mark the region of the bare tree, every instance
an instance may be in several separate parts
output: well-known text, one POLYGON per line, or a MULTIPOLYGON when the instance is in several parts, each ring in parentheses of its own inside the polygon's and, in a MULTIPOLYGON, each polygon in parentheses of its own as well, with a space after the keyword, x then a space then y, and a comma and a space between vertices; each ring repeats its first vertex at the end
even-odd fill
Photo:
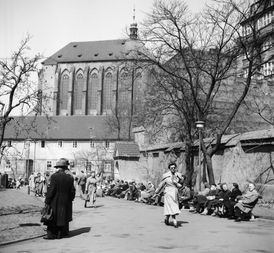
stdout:
POLYGON ((76 164, 82 167, 85 167, 86 171, 90 171, 93 167, 95 167, 97 172, 104 172, 100 170, 103 164, 105 161, 112 161, 111 157, 109 156, 108 156, 106 148, 102 145, 100 144, 96 144, 94 148, 87 149, 79 151, 74 153, 76 164))
POLYGON ((24 39, 23 39, 19 48, 12 54, 11 58, 0 60, 0 104, 1 108, 0 121, 0 138, 1 156, 6 145, 2 145, 7 124, 12 120, 11 114, 18 108, 23 111, 20 112, 25 115, 31 112, 35 115, 39 114, 42 107, 41 100, 43 95, 42 92, 37 89, 37 83, 32 80, 33 75, 38 75, 39 70, 38 66, 43 55, 38 54, 32 57, 27 56, 30 50, 28 43, 31 39, 29 35, 24 39))
MULTIPOLYGON (((179 1, 155 1, 151 13, 147 13, 147 18, 144 22, 140 38, 148 49, 149 54, 143 54, 144 50, 137 52, 156 69, 150 73, 154 80, 153 84, 160 88, 164 95, 162 97, 167 104, 163 113, 176 115, 179 120, 181 128, 179 135, 182 141, 186 142, 187 147, 191 147, 196 134, 195 125, 195 120, 202 120, 206 122, 206 131, 203 136, 212 137, 211 142, 206 144, 202 139, 202 148, 207 166, 208 179, 211 184, 215 181, 212 164, 212 157, 217 151, 220 145, 222 136, 226 133, 248 93, 252 83, 252 78, 256 76, 261 67, 272 60, 274 54, 267 54, 272 48, 263 49, 262 45, 270 37, 258 32, 257 23, 262 11, 265 7, 266 1, 260 1, 261 5, 251 6, 245 1, 235 1, 231 0, 215 1, 216 5, 208 6, 200 15, 190 15, 186 4, 179 1), (248 33, 242 33, 243 28, 248 27, 248 33), (255 12, 256 18, 253 18, 255 12), (252 12, 249 10, 253 7, 252 12)), ((190 153, 186 154, 187 168, 192 173, 190 153)))

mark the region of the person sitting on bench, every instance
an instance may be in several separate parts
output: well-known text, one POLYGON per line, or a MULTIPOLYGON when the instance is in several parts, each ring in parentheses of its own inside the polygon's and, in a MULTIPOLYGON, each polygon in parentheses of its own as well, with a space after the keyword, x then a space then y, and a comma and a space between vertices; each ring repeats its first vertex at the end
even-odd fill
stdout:
POLYGON ((256 187, 254 183, 249 183, 248 190, 248 192, 247 193, 243 195, 238 197, 238 201, 235 205, 234 207, 235 219, 236 222, 240 222, 243 218, 244 219, 245 214, 246 214, 250 213, 255 206, 260 196, 258 192, 256 191, 256 187))

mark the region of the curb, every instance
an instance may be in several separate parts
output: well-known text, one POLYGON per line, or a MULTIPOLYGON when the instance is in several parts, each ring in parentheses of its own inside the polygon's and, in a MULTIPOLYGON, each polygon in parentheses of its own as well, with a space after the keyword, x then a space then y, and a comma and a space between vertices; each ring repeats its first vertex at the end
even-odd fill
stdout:
POLYGON ((0 247, 3 246, 11 244, 25 241, 35 239, 43 236, 46 234, 41 234, 43 235, 37 235, 32 237, 21 239, 10 241, 5 242, 1 243, 0 242, 0 247))

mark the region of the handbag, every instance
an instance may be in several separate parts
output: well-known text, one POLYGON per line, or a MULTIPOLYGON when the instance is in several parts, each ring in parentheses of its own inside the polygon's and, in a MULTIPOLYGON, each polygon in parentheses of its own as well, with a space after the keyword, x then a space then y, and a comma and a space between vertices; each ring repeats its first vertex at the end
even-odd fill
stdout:
POLYGON ((52 209, 50 205, 46 205, 42 208, 41 212, 41 216, 42 214, 40 222, 45 222, 43 223, 51 221, 53 218, 53 213, 52 209))

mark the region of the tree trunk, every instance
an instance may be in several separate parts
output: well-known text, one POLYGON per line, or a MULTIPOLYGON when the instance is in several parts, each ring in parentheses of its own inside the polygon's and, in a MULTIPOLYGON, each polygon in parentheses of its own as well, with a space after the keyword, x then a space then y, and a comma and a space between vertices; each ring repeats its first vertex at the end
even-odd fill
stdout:
POLYGON ((206 161, 207 167, 207 172, 208 176, 209 184, 215 184, 215 182, 212 163, 212 158, 207 152, 205 153, 204 153, 206 161))
POLYGON ((186 174, 186 186, 187 184, 190 188, 192 185, 192 178, 194 170, 193 167, 193 162, 192 155, 193 157, 192 150, 192 146, 190 142, 191 141, 186 141, 185 146, 185 156, 186 174))

